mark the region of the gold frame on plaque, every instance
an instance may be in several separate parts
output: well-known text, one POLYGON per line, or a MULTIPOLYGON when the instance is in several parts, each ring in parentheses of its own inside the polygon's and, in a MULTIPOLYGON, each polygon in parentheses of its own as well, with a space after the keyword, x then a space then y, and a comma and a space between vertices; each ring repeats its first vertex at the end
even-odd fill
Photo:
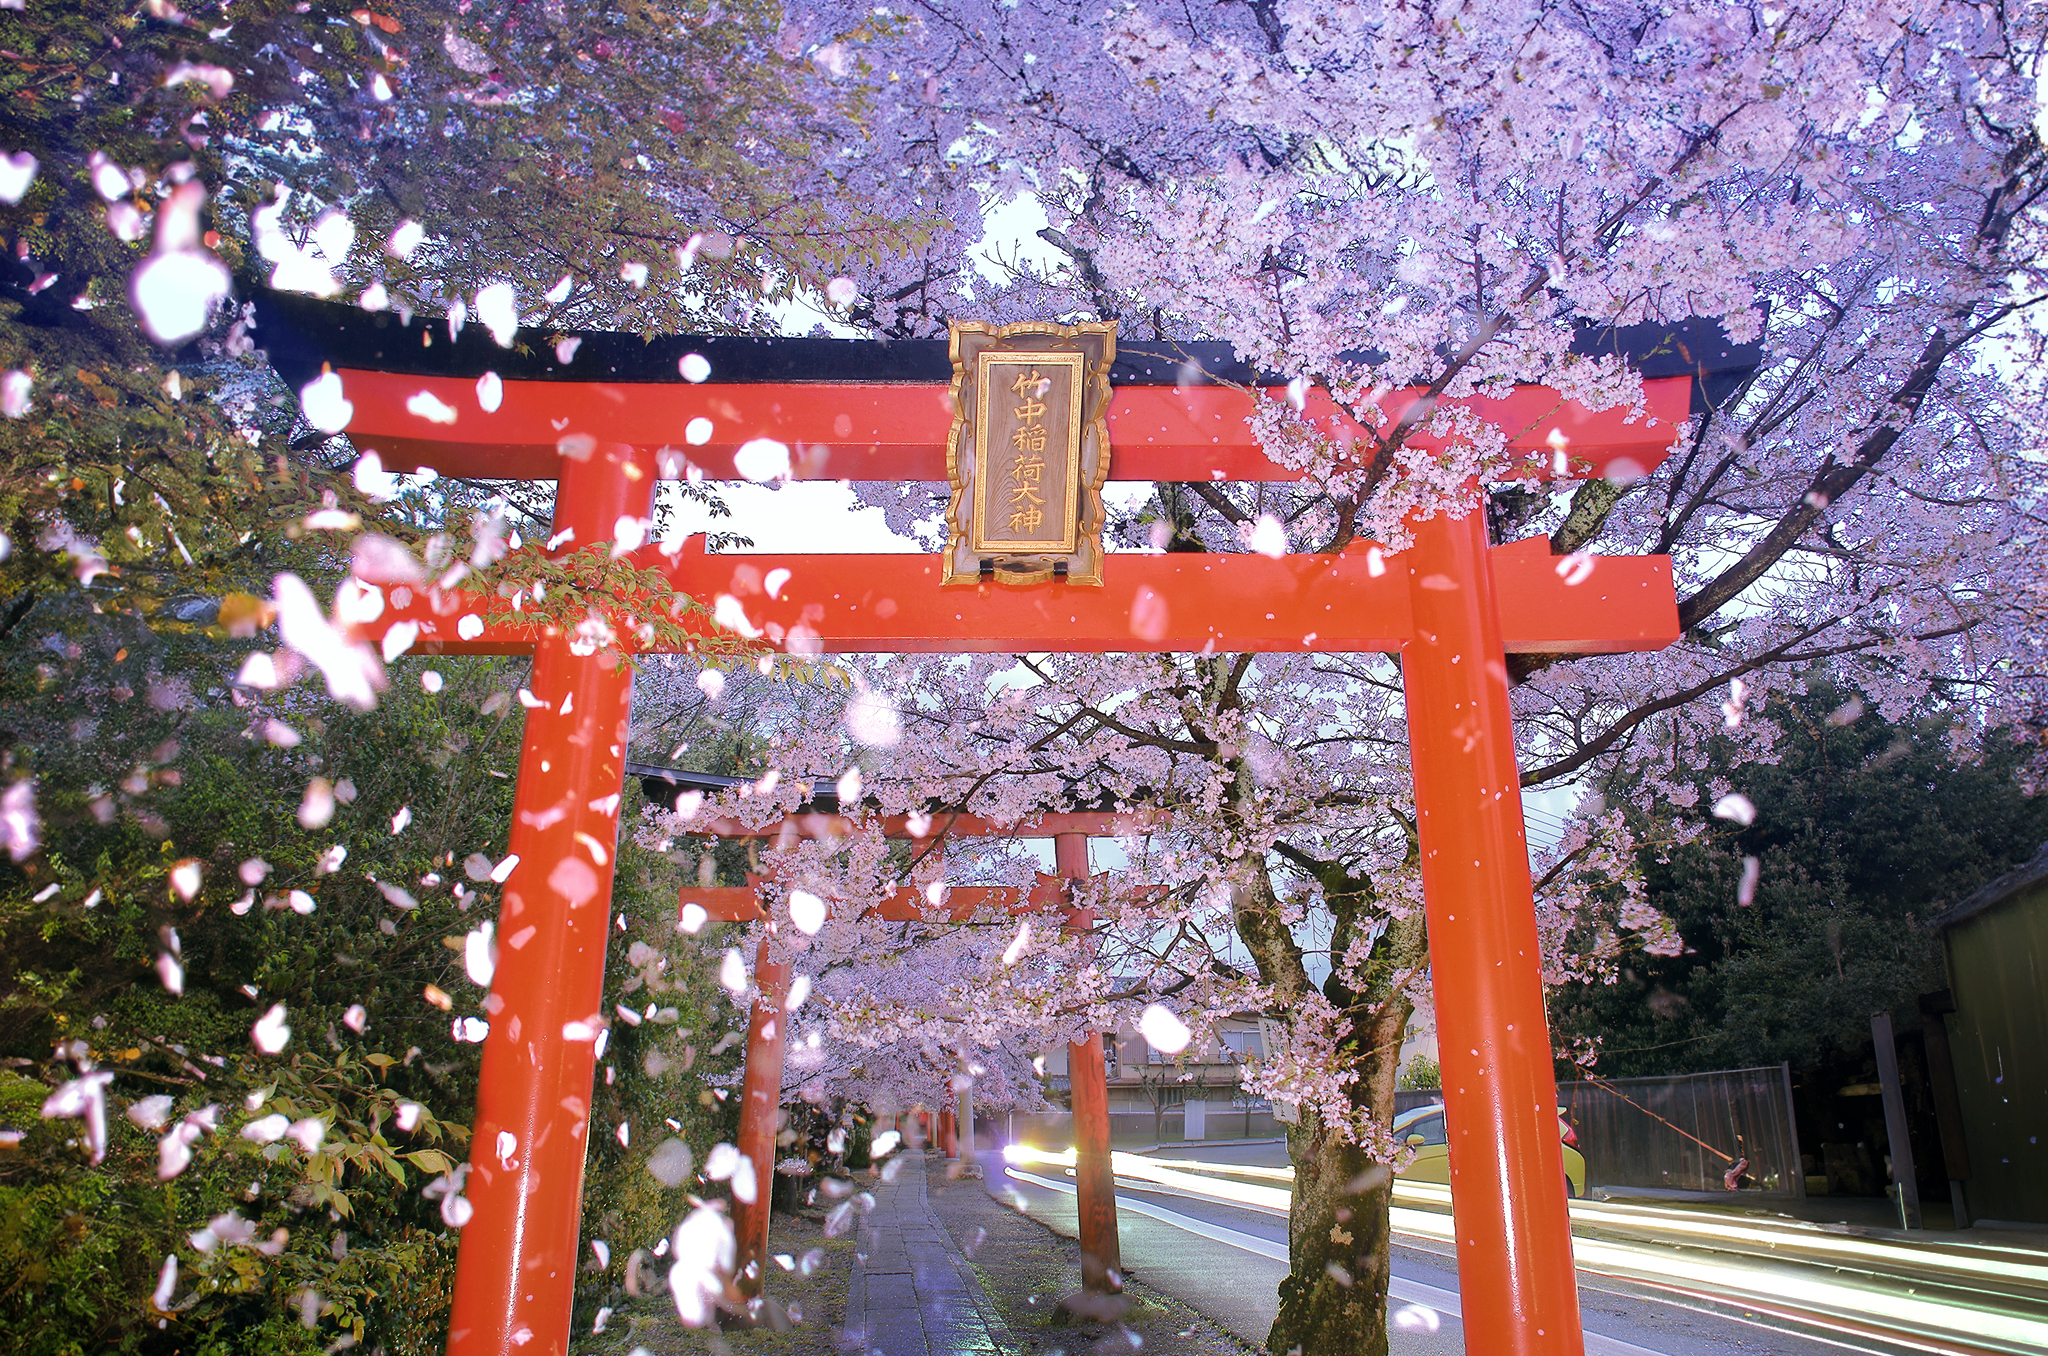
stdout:
POLYGON ((1108 478, 1109 448, 1106 415, 1111 392, 1108 377, 1115 355, 1115 322, 1063 326, 1042 322, 1022 322, 996 327, 976 322, 955 322, 948 342, 954 372, 951 393, 954 416, 947 448, 947 472, 952 491, 947 510, 949 531, 942 582, 949 585, 976 583, 1035 584, 1059 578, 1076 585, 1100 587, 1104 512, 1102 489, 1108 478), (1008 538, 987 530, 989 487, 996 477, 982 474, 988 463, 988 432, 1001 423, 990 414, 989 400, 996 384, 986 379, 991 367, 1058 364, 1074 372, 1062 446, 1045 448, 1047 458, 1057 455, 1067 468, 1066 489, 1060 511, 1067 530, 1060 540, 1008 538))

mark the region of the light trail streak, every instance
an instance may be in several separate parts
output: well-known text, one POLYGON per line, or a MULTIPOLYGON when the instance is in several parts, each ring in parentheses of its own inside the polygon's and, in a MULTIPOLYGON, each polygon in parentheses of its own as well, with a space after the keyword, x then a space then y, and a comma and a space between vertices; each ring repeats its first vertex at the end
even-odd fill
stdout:
MULTIPOLYGON (((1127 1197, 1119 1197, 1117 1209, 1148 1217, 1190 1233, 1285 1264, 1290 1259, 1287 1246, 1127 1197)), ((1459 1294, 1399 1276, 1390 1276, 1389 1297, 1402 1303, 1427 1307, 1453 1321, 1461 1321, 1459 1294)), ((1666 1356, 1654 1350, 1592 1332, 1584 1332, 1584 1348, 1589 1356, 1666 1356)), ((1008 1176, 1069 1195, 1076 1193, 1075 1185, 1009 1168, 1008 1176)))
MULTIPOLYGON (((2048 1301, 2048 1267, 2010 1259, 2013 1250, 1969 1246, 1967 1253, 1821 1233, 1811 1226, 1757 1225, 1699 1218, 1679 1211, 1574 1202, 1574 1260, 1588 1270, 1722 1302, 1740 1303, 1802 1322, 1935 1351, 2048 1352, 2048 1322, 1976 1302, 1957 1303, 1911 1292, 1915 1284, 1978 1290, 1989 1276, 2014 1284, 2016 1293, 1999 1296, 2036 1309, 2048 1301), (1636 1243, 1578 1234, 1587 1228, 1653 1235, 1636 1243), (1858 1270, 1853 1282, 1818 1274, 1822 1266, 1858 1270)), ((1286 1216, 1292 1193, 1279 1187, 1228 1179, 1244 1173, 1241 1165, 1155 1160, 1118 1152, 1111 1157, 1116 1174, 1202 1199, 1286 1216)), ((1391 1206, 1391 1226, 1398 1232, 1455 1244, 1448 1187, 1396 1181, 1395 1196, 1414 1204, 1391 1206)), ((1004 1151, 1009 1161, 1071 1167, 1076 1157, 1011 1146, 1004 1151)), ((1273 1181, 1281 1170, 1256 1169, 1256 1176, 1273 1181)))

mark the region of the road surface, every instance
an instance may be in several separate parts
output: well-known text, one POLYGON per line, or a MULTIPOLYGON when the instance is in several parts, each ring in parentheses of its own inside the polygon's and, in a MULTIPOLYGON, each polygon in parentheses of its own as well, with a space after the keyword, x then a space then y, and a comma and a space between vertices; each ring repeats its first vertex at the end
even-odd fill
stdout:
MULTIPOLYGON (((1277 1285, 1286 1273, 1286 1219, 1276 1212, 1205 1200, 1145 1182, 1118 1180, 1119 1233, 1124 1267, 1145 1283, 1188 1304, 1248 1342, 1262 1343, 1277 1310, 1277 1285)), ((1887 1356, 1973 1349, 1939 1342, 1904 1345, 1645 1286, 1581 1271, 1581 1300, 1587 1356, 1839 1356, 1845 1351, 1887 1356)), ((1393 1356, 1463 1356, 1455 1262, 1447 1242, 1410 1235, 1398 1241, 1394 1256, 1390 1325, 1393 1356)), ((1011 1168, 991 1175, 991 1191, 1066 1235, 1076 1231, 1072 1182, 1058 1166, 1034 1165, 1034 1170, 1011 1168)))

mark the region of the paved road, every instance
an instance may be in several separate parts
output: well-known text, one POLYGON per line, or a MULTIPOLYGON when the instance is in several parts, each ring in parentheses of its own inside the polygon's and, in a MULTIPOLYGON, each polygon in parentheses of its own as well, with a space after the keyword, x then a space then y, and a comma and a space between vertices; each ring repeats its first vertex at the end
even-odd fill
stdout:
MULTIPOLYGON (((1285 1272, 1286 1220, 1275 1214, 1119 1183, 1120 1242, 1126 1270, 1153 1287, 1184 1301, 1247 1341, 1262 1342, 1277 1309, 1276 1289, 1285 1272)), ((1589 1356, 1838 1356, 1845 1350, 1895 1356, 1903 1349, 1862 1339, 1824 1338, 1786 1330, 1734 1308, 1663 1296, 1645 1287, 1582 1275, 1581 1302, 1589 1356)), ((1392 1350, 1395 1356, 1463 1356, 1455 1263, 1448 1249, 1418 1240, 1397 1246, 1393 1263, 1392 1350)), ((1012 1170, 990 1182, 992 1192, 1065 1234, 1076 1230, 1072 1188, 1053 1166, 1043 1175, 1012 1170)))

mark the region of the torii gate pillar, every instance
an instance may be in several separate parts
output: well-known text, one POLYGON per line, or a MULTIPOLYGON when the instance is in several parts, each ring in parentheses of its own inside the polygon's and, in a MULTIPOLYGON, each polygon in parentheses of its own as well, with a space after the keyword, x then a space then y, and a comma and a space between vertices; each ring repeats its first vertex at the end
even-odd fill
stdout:
POLYGON ((754 977, 756 996, 751 1008, 746 1047, 738 1150, 752 1167, 756 1197, 746 1202, 735 1191, 736 1286, 741 1297, 752 1298, 760 1293, 766 1267, 783 1075, 787 1043, 785 1007, 790 981, 789 964, 772 960, 769 939, 765 934, 758 945, 754 977))
MULTIPOLYGON (((1076 1156, 1077 1222, 1085 1291, 1113 1294, 1121 1289, 1121 1269, 1107 1103, 1106 1069, 1100 1032, 1089 1032, 1080 1040, 1069 1043, 1068 1062, 1076 1156)), ((1066 833, 1054 835, 1056 874, 1082 883, 1089 879, 1088 840, 1086 834, 1066 833)))
MULTIPOLYGON (((529 687, 542 704, 527 713, 508 850, 519 862, 506 882, 497 930, 498 946, 465 1195, 473 1207, 459 1251, 448 1346, 451 1356, 562 1356, 566 1352, 579 1249, 579 1222, 603 979, 621 790, 626 760, 633 667, 615 655, 575 653, 570 635, 558 633, 537 638, 529 687)), ((613 444, 582 462, 563 459, 553 526, 585 543, 610 540, 620 517, 647 515, 655 482, 652 452, 613 444)))
POLYGON ((1578 1296, 1556 1116, 1556 1096, 1502 638, 1483 508, 1458 520, 1440 515, 1418 524, 1409 560, 1414 637, 1401 652, 1444 1095, 1466 1349, 1495 1356, 1581 1356, 1578 1296))

